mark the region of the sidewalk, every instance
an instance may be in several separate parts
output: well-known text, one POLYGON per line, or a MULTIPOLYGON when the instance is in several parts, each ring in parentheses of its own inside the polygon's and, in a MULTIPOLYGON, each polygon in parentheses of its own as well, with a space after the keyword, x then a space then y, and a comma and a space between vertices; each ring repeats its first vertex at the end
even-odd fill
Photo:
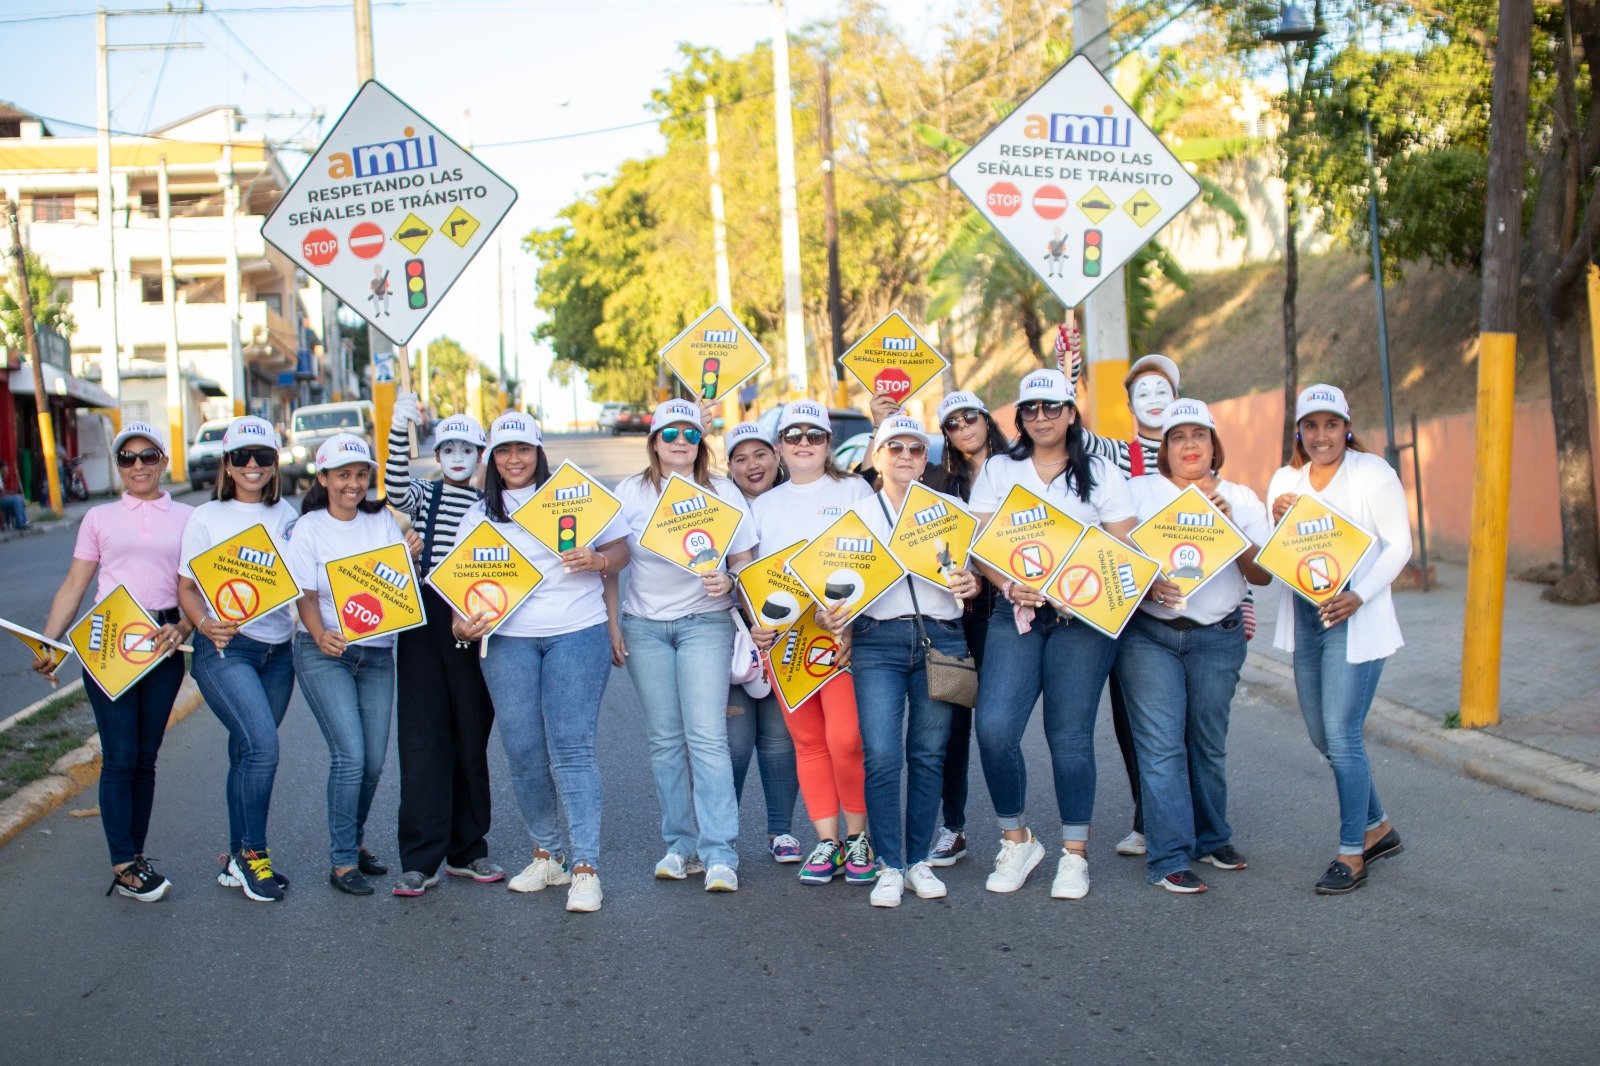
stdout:
POLYGON ((56 518, 47 507, 29 502, 27 509, 28 526, 26 530, 7 529, 0 532, 0 544, 67 525, 75 526, 89 508, 113 498, 108 495, 92 498, 88 501, 68 501, 64 503, 65 518, 56 518))
MULTIPOLYGON (((1444 719, 1459 709, 1466 570, 1461 564, 1437 563, 1436 582, 1429 592, 1397 591, 1393 598, 1406 645, 1385 665, 1373 714, 1375 735, 1385 726, 1424 735, 1402 745, 1436 758, 1449 758, 1453 749, 1465 771, 1535 795, 1539 791, 1521 787, 1473 760, 1510 760, 1518 774, 1529 773, 1549 779, 1555 791, 1542 797, 1592 810, 1600 808, 1600 630, 1600 605, 1567 608, 1540 600, 1541 586, 1510 579, 1506 586, 1499 725, 1483 730, 1443 729, 1444 719), (1567 788, 1592 792, 1591 803, 1568 802, 1583 796, 1565 796, 1567 788)), ((1257 597, 1259 628, 1251 647, 1250 663, 1275 675, 1292 679, 1291 656, 1271 646, 1279 598, 1275 590, 1257 597)))

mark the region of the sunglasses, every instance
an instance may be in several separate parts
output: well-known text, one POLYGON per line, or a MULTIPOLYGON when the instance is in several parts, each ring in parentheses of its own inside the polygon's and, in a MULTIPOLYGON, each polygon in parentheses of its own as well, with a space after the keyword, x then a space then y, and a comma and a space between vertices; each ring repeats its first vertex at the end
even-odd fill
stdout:
POLYGON ((982 417, 981 412, 971 409, 954 413, 942 423, 942 428, 947 432, 954 432, 964 426, 970 426, 980 421, 982 417))
POLYGON ((1034 421, 1042 417, 1052 421, 1060 417, 1062 410, 1066 406, 1064 402, 1048 401, 1028 401, 1018 405, 1017 409, 1024 421, 1034 421))
POLYGON ((692 427, 684 427, 670 426, 659 431, 659 437, 662 442, 670 444, 675 442, 681 437, 687 444, 698 445, 702 439, 702 431, 692 427))
POLYGON ((156 466, 162 458, 162 452, 157 448, 152 447, 138 451, 118 450, 116 457, 117 465, 121 468, 131 468, 137 463, 142 463, 146 466, 156 466))
POLYGON ((927 447, 923 442, 909 442, 898 440, 892 440, 885 445, 891 456, 897 457, 908 453, 913 457, 920 457, 926 455, 927 447))
POLYGON ((258 467, 266 467, 275 465, 278 458, 277 450, 267 447, 246 447, 233 450, 228 453, 229 465, 236 468, 242 468, 247 467, 253 459, 258 467))
POLYGON ((820 445, 826 442, 831 435, 828 431, 818 428, 811 428, 791 427, 784 432, 780 438, 783 443, 790 445, 797 445, 803 442, 812 445, 820 445))

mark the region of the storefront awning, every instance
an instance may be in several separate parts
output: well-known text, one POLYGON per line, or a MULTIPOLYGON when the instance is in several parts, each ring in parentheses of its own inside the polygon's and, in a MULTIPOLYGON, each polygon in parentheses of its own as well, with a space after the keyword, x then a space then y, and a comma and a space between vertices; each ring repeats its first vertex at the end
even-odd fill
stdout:
POLYGON ((226 396, 226 391, 219 383, 212 379, 199 377, 189 377, 189 384, 204 396, 214 398, 226 396))
MULTIPOLYGON (((42 366, 45 390, 48 394, 73 401, 82 406, 111 408, 116 406, 113 397, 98 386, 65 373, 45 362, 42 366)), ((9 378, 9 389, 15 395, 33 395, 34 383, 31 365, 22 369, 12 371, 9 378)))

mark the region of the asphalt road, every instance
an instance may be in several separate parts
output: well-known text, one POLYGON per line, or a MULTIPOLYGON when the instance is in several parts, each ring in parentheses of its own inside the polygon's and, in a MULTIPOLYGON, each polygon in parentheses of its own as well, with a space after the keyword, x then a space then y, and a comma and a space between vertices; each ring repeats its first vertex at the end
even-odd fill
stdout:
MULTIPOLYGON (((325 885, 325 746, 298 696, 285 723, 272 829, 275 859, 295 881, 285 904, 259 906, 213 884, 213 856, 225 846, 223 729, 203 710, 175 729, 165 745, 150 850, 178 888, 158 906, 101 896, 108 879, 98 823, 59 812, 0 852, 0 1062, 100 1062, 131 1055, 162 1061, 407 1057, 814 1062, 822 1059, 1132 1061, 1593 1061, 1600 1032, 1592 970, 1600 890, 1593 875, 1596 817, 1542 805, 1378 747, 1372 751, 1380 787, 1408 849, 1377 865, 1370 885, 1350 897, 1318 898, 1309 890, 1337 842, 1332 778, 1312 751, 1287 692, 1247 685, 1236 699, 1230 765, 1232 822, 1251 869, 1231 874, 1205 868, 1212 892, 1178 898, 1144 884, 1142 863, 1112 854, 1131 807, 1104 713, 1091 896, 1077 903, 1050 900, 1048 863, 1015 896, 993 896, 981 887, 998 838, 978 766, 972 766, 972 858, 945 872, 950 898, 874 911, 863 888, 806 886, 764 857, 759 783, 748 782, 739 893, 708 897, 697 884, 653 881, 660 846, 643 732, 627 673, 611 676, 602 715, 604 909, 595 915, 567 915, 560 889, 529 897, 453 880, 419 900, 345 897, 325 885)), ((527 849, 496 740, 494 856, 515 869, 527 849)), ((1036 724, 1027 738, 1034 825, 1050 836, 1054 809, 1044 745, 1036 724)), ((369 822, 369 841, 392 859, 398 776, 392 755, 369 822)), ((580 459, 601 477, 638 466, 639 442, 578 442, 580 459)))

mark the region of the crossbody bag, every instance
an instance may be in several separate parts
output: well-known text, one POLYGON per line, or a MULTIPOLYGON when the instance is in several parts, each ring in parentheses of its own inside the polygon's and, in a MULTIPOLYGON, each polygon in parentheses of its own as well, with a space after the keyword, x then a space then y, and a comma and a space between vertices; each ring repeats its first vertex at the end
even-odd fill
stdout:
MULTIPOLYGON (((919 641, 923 649, 926 680, 930 698, 968 708, 975 708, 978 692, 978 668, 975 660, 970 654, 963 656, 952 656, 934 647, 926 629, 915 590, 914 579, 908 572, 905 579, 911 598, 919 641)), ((892 530, 895 522, 879 492, 876 497, 892 530)))

